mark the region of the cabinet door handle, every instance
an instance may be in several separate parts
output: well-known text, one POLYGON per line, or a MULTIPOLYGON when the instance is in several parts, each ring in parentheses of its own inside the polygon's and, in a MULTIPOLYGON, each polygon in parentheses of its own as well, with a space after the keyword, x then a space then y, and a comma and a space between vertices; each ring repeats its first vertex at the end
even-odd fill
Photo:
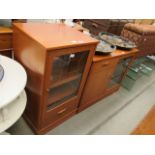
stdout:
POLYGON ((9 48, 5 49, 0 49, 0 53, 2 51, 12 50, 12 48, 9 48))
POLYGON ((51 90, 49 88, 45 90, 48 92, 51 90))
POLYGON ((109 65, 108 61, 107 63, 103 63, 102 66, 103 67, 108 66, 109 65))
POLYGON ((68 108, 65 108, 63 109, 58 112, 57 113, 57 114, 61 114, 65 112, 67 109, 68 108))
POLYGON ((92 23, 92 26, 96 28, 99 26, 95 23, 92 23))

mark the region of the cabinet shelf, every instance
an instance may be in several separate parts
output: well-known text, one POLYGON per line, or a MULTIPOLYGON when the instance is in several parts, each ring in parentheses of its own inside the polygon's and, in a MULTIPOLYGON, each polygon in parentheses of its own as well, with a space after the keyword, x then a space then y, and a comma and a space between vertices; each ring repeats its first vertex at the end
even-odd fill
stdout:
POLYGON ((78 87, 80 80, 80 79, 76 80, 75 80, 66 84, 62 85, 58 87, 56 87, 50 90, 52 91, 49 92, 48 105, 49 106, 51 106, 53 104, 58 104, 63 102, 61 101, 65 101, 64 100, 76 95, 77 89, 78 91, 78 87))
POLYGON ((50 88, 54 88, 69 82, 76 80, 81 78, 82 74, 81 73, 75 74, 76 73, 71 73, 68 75, 63 77, 63 79, 55 80, 51 81, 49 88, 52 89, 50 88))

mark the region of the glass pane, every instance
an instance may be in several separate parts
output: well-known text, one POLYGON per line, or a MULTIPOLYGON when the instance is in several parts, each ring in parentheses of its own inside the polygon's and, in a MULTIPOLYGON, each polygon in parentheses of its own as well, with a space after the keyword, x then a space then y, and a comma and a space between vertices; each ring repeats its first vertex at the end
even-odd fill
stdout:
POLYGON ((128 65, 131 60, 131 58, 127 58, 125 59, 121 59, 118 64, 114 72, 110 82, 108 85, 108 88, 110 88, 114 86, 115 85, 120 84, 122 76, 126 69, 128 65))
POLYGON ((127 74, 123 80, 122 82, 122 86, 128 90, 131 90, 135 84, 137 80, 143 76, 150 76, 153 71, 154 69, 155 71, 155 56, 144 56, 146 57, 141 57, 135 60, 134 62, 129 68, 127 72, 127 74))
POLYGON ((54 63, 51 65, 53 65, 51 73, 50 89, 49 93, 48 104, 50 108, 54 107, 75 96, 77 95, 78 89, 80 85, 80 83, 87 59, 88 55, 88 51, 84 51, 84 52, 75 53, 64 55, 57 57, 55 57, 52 63, 54 63))

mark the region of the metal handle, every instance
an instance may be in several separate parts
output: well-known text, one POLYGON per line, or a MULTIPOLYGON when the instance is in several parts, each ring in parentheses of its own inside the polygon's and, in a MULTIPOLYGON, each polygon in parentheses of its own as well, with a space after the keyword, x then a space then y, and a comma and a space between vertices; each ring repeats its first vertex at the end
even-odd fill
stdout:
POLYGON ((96 28, 99 26, 95 23, 92 23, 92 26, 96 28))
POLYGON ((65 108, 63 109, 58 112, 57 113, 57 114, 61 114, 65 112, 67 109, 68 108, 65 108))
POLYGON ((49 92, 50 90, 50 88, 47 88, 46 91, 49 92))
POLYGON ((0 49, 0 53, 2 51, 4 51, 12 50, 12 48, 8 48, 6 49, 0 49))
POLYGON ((109 66, 109 62, 105 62, 107 63, 103 63, 102 66, 103 67, 107 66, 108 64, 109 66))

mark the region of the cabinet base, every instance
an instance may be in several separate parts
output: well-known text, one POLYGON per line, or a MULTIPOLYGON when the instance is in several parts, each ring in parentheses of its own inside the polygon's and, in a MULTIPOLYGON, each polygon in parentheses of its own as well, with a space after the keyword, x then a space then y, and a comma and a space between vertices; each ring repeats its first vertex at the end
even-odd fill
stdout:
POLYGON ((80 106, 77 113, 78 113, 84 110, 90 106, 91 106, 97 102, 98 101, 110 95, 119 90, 120 86, 118 86, 120 85, 116 86, 113 88, 108 90, 103 94, 102 95, 97 97, 97 98, 86 103, 82 105, 80 105, 80 106))
POLYGON ((66 115, 58 120, 49 124, 48 125, 41 128, 35 126, 33 122, 29 119, 29 118, 25 113, 23 116, 25 120, 33 131, 34 133, 40 135, 45 134, 49 131, 56 127, 60 124, 62 123, 77 113, 78 113, 84 110, 95 103, 96 102, 104 98, 105 97, 110 95, 118 90, 119 90, 120 86, 117 86, 113 87, 114 88, 108 90, 103 94, 99 96, 91 101, 90 101, 85 104, 81 105, 78 109, 78 110, 76 109, 66 115))
POLYGON ((31 121, 26 115, 23 116, 25 121, 26 121, 29 126, 35 134, 40 135, 45 134, 52 129, 56 127, 60 124, 62 123, 74 115, 75 115, 77 110, 75 110, 71 112, 60 119, 59 120, 52 123, 47 126, 46 126, 42 128, 36 128, 31 121))

